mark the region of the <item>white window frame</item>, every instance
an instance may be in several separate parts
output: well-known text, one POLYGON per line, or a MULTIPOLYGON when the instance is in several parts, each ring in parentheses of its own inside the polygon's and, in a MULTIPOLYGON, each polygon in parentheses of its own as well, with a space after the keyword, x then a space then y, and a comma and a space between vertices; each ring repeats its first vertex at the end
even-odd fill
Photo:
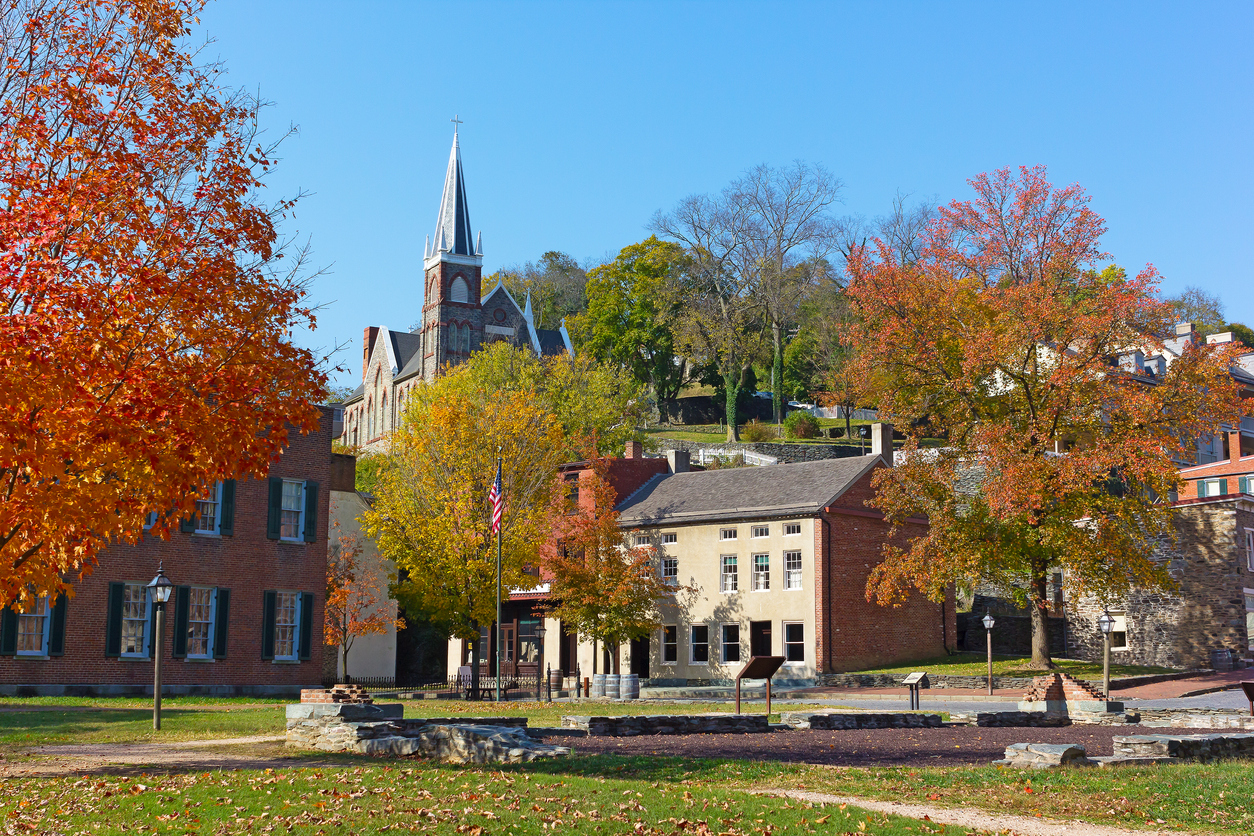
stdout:
POLYGON ((192 533, 203 536, 219 536, 221 524, 222 500, 222 482, 217 482, 211 490, 209 496, 197 500, 194 521, 194 529, 192 533), (200 502, 212 503, 214 507, 214 521, 212 528, 201 528, 202 516, 200 506, 200 502))
POLYGON ((738 555, 725 555, 720 555, 720 593, 729 594, 738 592, 738 555), (729 566, 732 571, 728 571, 729 566))
POLYGON ((1200 479, 1197 484, 1198 488, 1197 492, 1198 498, 1216 497, 1220 496, 1220 479, 1200 479))
POLYGON ((665 585, 674 587, 678 587, 678 558, 674 557, 662 557, 662 580, 665 585))
POLYGON ((799 590, 803 588, 803 567, 802 552, 799 550, 790 550, 783 553, 784 569, 784 591, 791 591, 799 590), (790 558, 795 558, 797 563, 797 569, 790 569, 789 564, 790 558))
POLYGON ((216 603, 217 591, 216 587, 192 586, 189 591, 188 608, 188 641, 186 658, 193 659, 212 659, 213 657, 216 622, 216 603), (194 609, 192 596, 201 591, 209 591, 208 612, 208 621, 193 621, 192 616, 194 609), (192 653, 192 632, 193 624, 206 624, 207 635, 206 635, 205 653, 192 653))
POLYGON ((1247 569, 1254 572, 1254 529, 1245 529, 1245 545, 1247 561, 1247 569))
POLYGON ((1247 636, 1248 649, 1254 652, 1254 589, 1248 588, 1243 588, 1243 596, 1245 605, 1247 636))
POLYGON ((1130 649, 1130 645, 1128 641, 1128 635, 1126 613, 1122 612, 1111 612, 1110 615, 1113 620, 1111 627, 1111 651, 1125 651, 1130 649), (1124 637, 1124 645, 1114 645, 1114 637, 1116 633, 1122 633, 1124 637))
POLYGON ((673 666, 678 664, 678 647, 679 643, 678 634, 678 625, 664 625, 660 632, 660 640, 659 644, 660 650, 660 663, 664 665, 673 666), (666 658, 666 652, 668 645, 674 650, 674 659, 669 661, 666 658), (667 630, 673 631, 674 642, 667 642, 667 630))
POLYGON ((677 534, 672 532, 673 533, 663 533, 661 536, 661 545, 673 545, 677 543, 677 534))
POLYGON ((770 557, 769 553, 756 553, 751 556, 751 562, 752 579, 751 583, 752 591, 770 591, 770 557), (765 571, 759 570, 760 562, 765 562, 765 571), (759 558, 765 558, 765 561, 760 561, 759 558))
POLYGON ((786 536, 801 535, 801 523, 786 523, 784 526, 784 535, 786 536))
POLYGON ((151 529, 155 524, 157 520, 157 512, 153 511, 148 513, 145 518, 143 529, 146 531, 151 529))
POLYGON ((280 510, 280 541, 289 542, 303 542, 305 515, 306 482, 302 480, 283 479, 282 482, 284 489, 281 495, 280 510), (283 531, 283 514, 292 510, 283 507, 283 500, 286 496, 286 487, 290 484, 295 484, 300 486, 298 503, 299 507, 296 523, 296 532, 294 536, 284 536, 283 531))
POLYGON ((639 534, 634 536, 633 542, 635 547, 646 547, 651 545, 651 538, 646 534, 639 534))
MULTIPOLYGON (((275 647, 274 660, 284 662, 299 661, 300 647, 299 648, 301 621, 304 615, 301 611, 302 593, 298 591, 282 590, 276 592, 274 614, 274 643, 275 647), (282 606, 283 596, 292 596, 292 603, 293 620, 290 626, 292 631, 291 646, 291 654, 280 654, 279 650, 280 640, 280 625, 279 616, 284 607, 282 606)), ((283 624, 284 629, 290 625, 283 624)))
POLYGON ((15 652, 17 656, 34 657, 46 657, 48 653, 50 634, 52 603, 48 596, 41 596, 33 600, 34 607, 42 606, 43 612, 23 613, 15 610, 17 618, 17 648, 15 652), (40 645, 38 649, 22 649, 21 642, 23 635, 22 625, 24 621, 28 624, 35 619, 40 619, 39 631, 41 635, 40 645))
POLYGON ((724 664, 739 664, 742 660, 741 647, 742 643, 740 634, 741 630, 741 625, 737 622, 728 622, 720 625, 720 661, 724 664), (728 642, 726 639, 726 632, 728 627, 736 627, 736 642, 728 642), (736 659, 729 659, 728 650, 733 644, 736 648, 736 659))
POLYGON ((760 526, 756 525, 751 527, 751 539, 755 539, 768 538, 770 535, 770 529, 769 525, 762 525, 760 526))
POLYGON ((720 541, 734 540, 738 539, 738 528, 721 528, 719 536, 720 541))
POLYGON ((805 622, 799 621, 786 621, 781 624, 782 634, 782 647, 785 658, 785 665, 802 665, 806 664, 805 622), (788 629, 792 626, 799 626, 802 631, 802 637, 800 642, 788 642, 788 629), (788 658, 788 651, 790 646, 800 645, 802 654, 801 660, 792 660, 788 658))
POLYGON ((146 586, 143 582, 125 582, 123 596, 123 607, 121 629, 123 648, 120 653, 120 658, 147 658, 149 654, 149 645, 151 638, 152 610, 153 603, 146 586), (136 622, 141 619, 126 617, 126 588, 135 587, 140 590, 144 600, 142 641, 139 651, 126 651, 126 626, 128 622, 136 622))
POLYGON ((709 624, 690 624, 689 637, 690 635, 689 648, 689 663, 694 665, 709 664, 710 658, 709 624), (706 660, 698 660, 695 656, 695 651, 698 646, 704 646, 706 653, 706 660), (695 629, 705 629, 706 633, 706 637, 704 642, 697 642, 695 636, 695 629))

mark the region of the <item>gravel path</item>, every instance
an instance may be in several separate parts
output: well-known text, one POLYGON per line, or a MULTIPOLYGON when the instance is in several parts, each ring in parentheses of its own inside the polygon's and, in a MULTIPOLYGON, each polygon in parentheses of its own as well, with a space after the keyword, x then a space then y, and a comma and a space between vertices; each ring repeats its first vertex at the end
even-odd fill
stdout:
POLYGON ((946 766, 986 764, 1003 756, 1006 745, 1019 742, 1084 744, 1088 755, 1112 755, 1114 735, 1169 733, 1202 734, 1208 730, 1145 728, 1138 725, 1116 726, 1077 726, 1058 728, 983 728, 966 726, 920 729, 842 730, 838 731, 806 730, 781 731, 768 734, 745 734, 567 738, 547 738, 548 742, 574 747, 576 754, 609 754, 752 759, 848 766, 946 766))

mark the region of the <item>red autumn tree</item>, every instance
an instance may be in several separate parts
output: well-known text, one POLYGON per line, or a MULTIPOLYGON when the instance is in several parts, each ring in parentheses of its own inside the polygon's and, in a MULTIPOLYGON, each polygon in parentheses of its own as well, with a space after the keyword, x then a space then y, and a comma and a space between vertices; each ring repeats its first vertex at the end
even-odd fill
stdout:
POLYGON ((1159 353, 1171 328, 1168 308, 1156 297, 1157 275, 1151 266, 1133 278, 1108 263, 1098 244, 1105 227, 1079 185, 1053 189, 1043 168, 1004 169, 972 179, 976 198, 942 207, 908 261, 884 240, 856 250, 849 260, 851 298, 859 315, 851 333, 862 378, 875 394, 881 414, 910 433, 902 463, 875 475, 876 504, 893 520, 926 514, 930 529, 904 549, 890 545, 868 582, 867 597, 891 604, 913 587, 939 599, 949 583, 992 584, 1008 590, 1031 610, 1033 666, 1051 666, 1046 608, 1049 572, 1061 569, 1070 592, 1110 600, 1134 587, 1167 588, 1172 582, 1153 550, 1174 532, 1169 498, 1178 481, 1174 458, 1188 460, 1194 440, 1241 412, 1228 347, 1191 345, 1160 374, 1147 375, 1134 358, 1159 353), (918 449, 924 435, 945 438, 941 449, 918 449))
POLYGON ((540 553, 554 603, 548 614, 563 621, 570 628, 612 649, 613 672, 618 674, 619 648, 623 642, 645 636, 660 625, 659 602, 673 596, 676 590, 661 579, 654 547, 629 544, 629 536, 619 528, 616 493, 606 478, 607 459, 594 457, 591 461, 592 478, 579 480, 577 492, 557 491, 553 503, 553 536, 545 541, 540 553))
POLYGON ((221 67, 200 65, 186 46, 200 0, 144 0, 126 3, 85 0, 9 0, 0 18, 0 183, 0 496, 0 604, 54 591, 91 570, 104 545, 139 538, 146 514, 160 511, 159 534, 192 510, 198 492, 222 478, 263 474, 291 432, 316 429, 326 379, 311 353, 290 343, 293 329, 314 325, 305 297, 303 251, 286 260, 275 227, 292 203, 263 204, 262 179, 273 164, 273 146, 259 142, 256 99, 221 86, 221 67))
POLYGON ((324 634, 326 644, 340 647, 340 665, 346 678, 348 674, 348 656, 356 637, 383 634, 390 628, 403 629, 406 623, 397 614, 397 603, 389 598, 388 590, 390 581, 379 558, 363 558, 363 543, 358 535, 344 532, 337 521, 328 552, 324 634))

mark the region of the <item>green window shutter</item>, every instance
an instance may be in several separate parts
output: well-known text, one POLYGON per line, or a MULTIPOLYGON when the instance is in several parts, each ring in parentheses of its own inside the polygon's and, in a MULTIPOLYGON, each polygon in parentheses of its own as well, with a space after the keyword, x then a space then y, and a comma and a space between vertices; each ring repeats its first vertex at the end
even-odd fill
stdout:
POLYGON ((173 642, 172 657, 177 658, 185 658, 187 654, 187 638, 190 596, 190 586, 177 586, 174 592, 174 607, 172 628, 173 632, 173 642))
POLYGON ((1248 480, 1246 476, 1242 476, 1238 478, 1238 492, 1243 494, 1248 492, 1248 480))
POLYGON ((64 656, 67 599, 67 595, 61 594, 57 598, 51 613, 51 626, 48 652, 49 656, 64 656))
POLYGON ((1204 498, 1207 496, 1206 491, 1206 484, 1205 480, 1196 480, 1197 496, 1199 498, 1204 498))
POLYGON ((224 536, 232 536, 234 525, 236 481, 232 479, 223 481, 221 488, 219 533, 224 536))
POLYGON ((303 661, 311 658, 313 627, 313 601, 314 597, 312 593, 303 593, 301 598, 300 623, 299 659, 303 661))
POLYGON ((194 533, 196 529, 196 525, 197 521, 194 515, 193 516, 181 519, 179 523, 179 530, 183 533, 194 533))
POLYGON ((214 623, 214 634, 213 655, 215 659, 225 658, 227 653, 227 643, 230 593, 229 589, 218 588, 215 592, 216 608, 214 623))
POLYGON ((264 591, 263 596, 261 657, 266 660, 272 660, 274 656, 276 595, 276 591, 264 591))
POLYGON ((18 626, 17 612, 6 606, 0 613, 0 656, 12 656, 16 654, 16 649, 18 626))
POLYGON ((155 601, 152 600, 152 594, 150 590, 147 595, 149 610, 149 618, 147 626, 147 639, 148 657, 153 658, 156 651, 157 636, 156 631, 156 619, 157 607, 155 601))
POLYGON ((269 477, 268 484, 268 499, 267 538, 276 540, 280 538, 281 528, 282 479, 277 477, 269 477))
POLYGON ((1228 494, 1228 479, 1219 479, 1219 495, 1223 496, 1228 494))
POLYGON ((116 657, 120 656, 122 626, 122 615, 124 591, 124 584, 120 582, 110 582, 108 592, 105 643, 105 656, 116 657))
POLYGON ((305 481, 305 500, 303 542, 315 542, 318 523, 318 482, 305 481))

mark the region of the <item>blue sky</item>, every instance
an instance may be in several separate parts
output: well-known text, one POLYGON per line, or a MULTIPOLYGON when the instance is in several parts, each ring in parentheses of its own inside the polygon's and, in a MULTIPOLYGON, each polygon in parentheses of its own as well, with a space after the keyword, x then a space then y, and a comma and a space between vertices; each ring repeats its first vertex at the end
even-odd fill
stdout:
POLYGON ((232 84, 247 86, 274 103, 264 122, 275 133, 294 123, 301 132, 284 144, 271 188, 277 196, 309 191, 286 231, 311 239, 317 263, 329 269, 313 286, 313 300, 322 306, 317 331, 297 338, 315 349, 349 343, 335 358, 348 369, 334 379, 347 384, 360 374, 360 333, 368 324, 405 328, 420 318, 422 245, 434 225, 455 113, 459 115, 472 225, 483 232, 486 273, 557 248, 581 260, 606 258, 645 236, 648 217, 689 194, 717 190, 751 165, 802 160, 823 164, 845 181, 843 211, 873 216, 886 211, 896 190, 946 201, 970 196, 967 177, 1002 166, 1046 164, 1055 184, 1080 182, 1109 226, 1103 247, 1131 271, 1151 262, 1162 272, 1165 293, 1195 284, 1226 299, 1228 318, 1254 325, 1254 165, 1250 157, 1254 123, 1254 3, 765 3, 705 2, 460 3, 219 0, 206 10, 199 33, 216 39, 208 54, 225 59, 232 84))

